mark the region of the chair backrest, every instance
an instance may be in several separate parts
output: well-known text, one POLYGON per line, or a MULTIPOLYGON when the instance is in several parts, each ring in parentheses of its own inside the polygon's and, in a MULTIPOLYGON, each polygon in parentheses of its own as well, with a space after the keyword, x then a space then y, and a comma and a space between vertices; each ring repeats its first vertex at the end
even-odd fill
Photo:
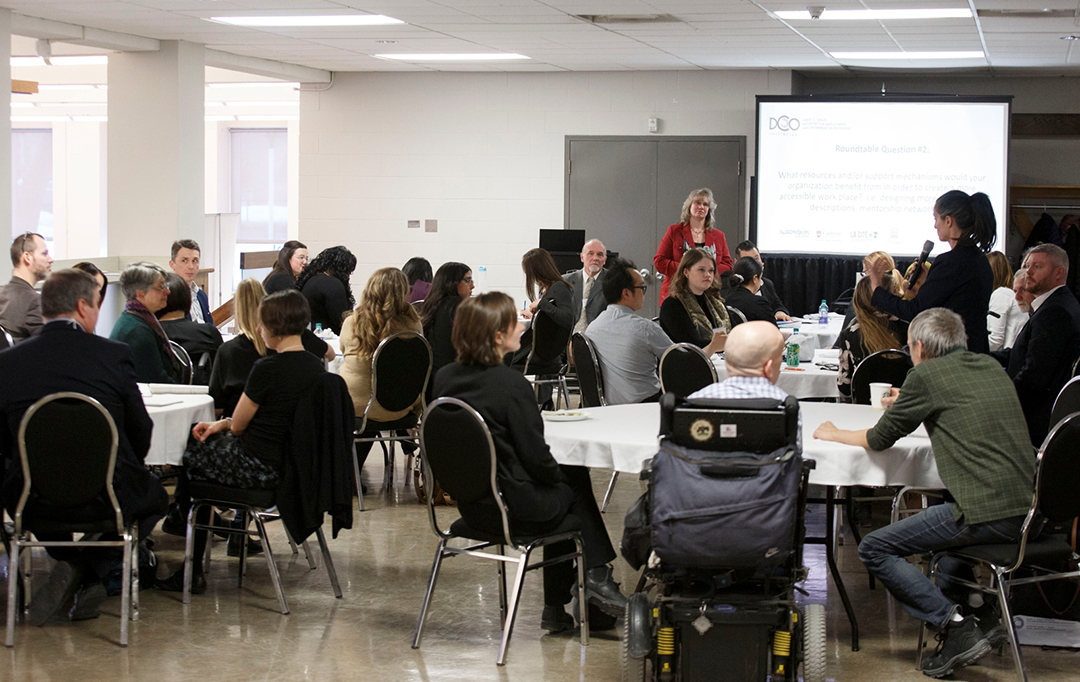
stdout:
POLYGON ((888 383, 895 387, 901 387, 905 381, 907 373, 913 366, 910 356, 902 350, 891 349, 876 352, 869 355, 856 367, 852 376, 851 391, 852 399, 855 404, 870 404, 870 383, 888 383))
POLYGON ((14 346, 15 344, 12 336, 8 330, 0 326, 0 351, 14 346))
MULTIPOLYGON (((1074 362, 1071 376, 1075 377, 1080 375, 1080 358, 1079 356, 1075 362, 1074 362)), ((9 336, 10 339, 10 335, 9 336)))
POLYGON ((747 321, 745 314, 737 308, 729 306, 726 306, 728 311, 729 317, 732 327, 736 326, 747 321))
POLYGON ((716 369, 709 357, 696 345, 688 343, 681 343, 670 346, 662 355, 659 365, 659 377, 663 394, 672 393, 681 397, 687 397, 698 390, 718 381, 716 369))
POLYGON ((212 372, 215 353, 207 351, 200 354, 194 368, 192 383, 202 385, 209 385, 212 372))
POLYGON ((181 372, 180 383, 192 384, 194 376, 194 369, 192 361, 186 350, 177 342, 169 340, 168 343, 174 358, 178 364, 181 372))
POLYGON ((571 336, 571 346, 578 377, 581 396, 581 407, 598 407, 606 405, 603 392, 603 383, 599 360, 592 344, 584 334, 577 332, 571 336))
POLYGON ((1035 505, 1047 519, 1053 522, 1064 522, 1080 516, 1080 494, 1076 494, 1080 486, 1080 457, 1076 457, 1076 443, 1080 441, 1080 414, 1070 414, 1053 427, 1040 448, 1037 456, 1035 505))
POLYGON ((552 317, 543 311, 538 309, 532 320, 532 344, 524 370, 524 374, 529 374, 529 365, 549 365, 557 360, 566 349, 573 329, 559 326, 552 317))
POLYGON ((383 409, 393 412, 407 409, 423 396, 430 376, 432 364, 432 351, 426 339, 418 332, 398 332, 381 341, 372 357, 372 396, 364 410, 365 423, 369 412, 376 399, 383 409))
POLYGON ((1080 377, 1074 377, 1067 382, 1062 388, 1056 398, 1052 410, 1049 423, 1051 427, 1057 424, 1066 417, 1072 414, 1080 411, 1080 377))
POLYGON ((749 452, 765 454, 796 444, 798 440, 798 400, 791 396, 783 401, 768 398, 742 399, 708 399, 684 400, 669 392, 661 397, 661 414, 660 435, 680 446, 693 449, 726 452, 749 452))
MULTIPOLYGON (((476 410, 457 398, 443 397, 435 400, 425 409, 420 426, 420 447, 425 469, 442 488, 460 503, 468 504, 492 497, 500 510, 506 544, 514 545, 510 537, 508 516, 497 483, 497 459, 494 442, 483 418, 476 410)), ((428 495, 429 511, 434 531, 441 536, 446 535, 440 529, 436 520, 433 496, 428 495)))
POLYGON ((117 429, 111 415, 98 401, 80 393, 60 392, 45 396, 34 403, 23 416, 18 433, 18 445, 24 481, 23 489, 15 513, 16 533, 21 532, 21 517, 32 490, 41 502, 58 509, 77 509, 93 503, 105 492, 114 510, 118 533, 123 533, 124 527, 120 507, 113 488, 113 476, 119 439, 117 429))

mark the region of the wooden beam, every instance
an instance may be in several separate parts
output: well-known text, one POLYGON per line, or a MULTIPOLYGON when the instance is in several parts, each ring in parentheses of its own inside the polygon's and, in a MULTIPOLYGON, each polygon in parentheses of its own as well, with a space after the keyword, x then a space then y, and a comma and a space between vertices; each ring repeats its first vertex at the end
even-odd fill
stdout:
POLYGON ((37 94, 39 91, 37 82, 31 81, 17 80, 13 79, 11 82, 12 85, 11 92, 17 94, 37 94))
POLYGON ((279 251, 270 251, 268 252, 245 252, 240 254, 240 266, 242 270, 265 268, 272 268, 277 261, 279 251))

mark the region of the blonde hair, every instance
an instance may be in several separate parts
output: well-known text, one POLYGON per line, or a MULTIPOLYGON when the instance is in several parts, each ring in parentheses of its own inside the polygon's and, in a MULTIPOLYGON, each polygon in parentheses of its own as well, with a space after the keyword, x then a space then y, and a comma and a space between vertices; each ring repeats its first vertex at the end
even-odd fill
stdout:
MULTIPOLYGON (((859 328, 862 348, 867 355, 882 350, 902 347, 903 343, 893 333, 888 327, 889 315, 873 307, 871 303, 872 294, 870 278, 865 276, 856 285, 853 300, 856 318, 859 328)), ((886 273, 886 279, 895 279, 897 272, 886 273)), ((884 287, 891 288, 889 282, 883 282, 884 287)))
POLYGON ((891 255, 883 251, 876 251, 869 254, 865 257, 863 262, 865 270, 869 269, 878 262, 883 261, 888 264, 888 270, 896 270, 895 262, 891 255))
POLYGON ((262 284, 254 278, 246 278, 238 285, 234 299, 234 313, 236 326, 242 334, 252 341, 259 355, 266 355, 266 348, 265 343, 257 329, 260 322, 259 316, 261 301, 266 295, 262 284))
POLYGON ((694 200, 700 197, 706 197, 709 203, 709 210, 705 220, 705 228, 706 232, 714 228, 715 224, 715 211, 717 207, 712 191, 708 188, 703 188, 692 191, 682 205, 680 222, 686 225, 690 225, 690 207, 694 200))
POLYGON ((993 288, 995 289, 1003 287, 1012 288, 1014 274, 1007 258, 1004 254, 998 251, 992 251, 986 255, 992 268, 993 278, 993 288))
POLYGON ((411 288, 407 277, 402 270, 392 267, 376 270, 368 280, 361 295, 351 321, 345 322, 354 324, 355 335, 359 344, 359 356, 371 358, 379 343, 390 334, 389 330, 392 323, 403 319, 419 324, 420 318, 416 310, 408 301, 411 288))

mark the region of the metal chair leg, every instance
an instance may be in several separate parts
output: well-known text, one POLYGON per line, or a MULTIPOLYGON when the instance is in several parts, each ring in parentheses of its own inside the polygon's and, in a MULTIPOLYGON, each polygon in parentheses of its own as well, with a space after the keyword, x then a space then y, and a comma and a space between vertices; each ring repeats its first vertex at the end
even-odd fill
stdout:
POLYGON ((17 587, 20 570, 18 564, 19 549, 17 539, 13 536, 10 540, 8 552, 8 585, 6 623, 6 638, 5 643, 6 647, 14 647, 14 636, 15 614, 18 591, 17 587))
POLYGON ((580 622, 580 642, 582 647, 588 646, 589 642, 588 603, 586 595, 586 589, 583 540, 579 535, 574 538, 577 554, 576 562, 578 577, 578 591, 580 622))
POLYGON ((326 541, 324 533, 321 527, 316 529, 316 534, 323 557, 324 563, 336 598, 341 599, 343 595, 341 590, 336 572, 326 541))
POLYGON ((421 611, 418 618, 412 646, 413 650, 420 647, 422 632, 425 622, 428 610, 436 584, 444 554, 444 549, 446 545, 446 540, 442 538, 437 548, 427 588, 422 605, 421 611))
MULTIPOLYGON (((129 622, 131 611, 131 591, 132 587, 130 582, 125 586, 122 578, 121 585, 121 628, 120 643, 121 647, 128 647, 129 622)), ((121 575, 125 577, 131 576, 132 552, 132 537, 130 530, 123 535, 124 541, 122 571, 121 575)))
MULTIPOLYGON (((193 563, 194 528, 193 527, 197 509, 202 506, 199 502, 193 501, 188 514, 185 544, 183 588, 183 594, 182 601, 185 605, 190 603, 193 563)), ((205 551, 208 557, 212 535, 207 538, 207 546, 205 551)))
POLYGON ((620 473, 614 470, 611 478, 600 509, 601 513, 605 512, 611 497, 616 482, 619 474, 620 473))
POLYGON ((130 576, 131 604, 130 620, 135 621, 139 621, 139 585, 140 581, 139 568, 139 549, 138 522, 132 524, 131 530, 132 540, 132 544, 134 548, 134 557, 132 563, 130 576))
POLYGON ((290 612, 288 606, 282 587, 279 573, 262 519, 256 515, 255 520, 256 526, 262 540, 264 553, 270 573, 273 585, 278 597, 282 614, 286 616, 290 612))
MULTIPOLYGON (((519 557, 517 571, 509 600, 506 621, 504 625, 497 661, 498 666, 505 666, 505 657, 512 631, 526 571, 529 554, 528 550, 519 557)), ((587 601, 582 606, 583 611, 587 606, 587 601)))
POLYGON ((1027 682, 1027 677, 1018 640, 1013 626, 1011 609, 1009 607, 1007 589, 1005 585, 1004 572, 999 570, 995 570, 999 604, 1001 611, 1002 621, 1006 628, 1008 634, 1019 682, 1027 682))
POLYGON ((355 484, 359 507, 359 511, 364 511, 363 495, 360 468, 358 460, 358 456, 356 450, 356 444, 354 441, 352 451, 355 484))
MULTIPOLYGON (((507 598, 506 569, 505 571, 506 562, 502 561, 497 561, 498 566, 499 584, 500 623, 500 627, 504 627, 507 613, 507 598)), ((498 553, 505 556, 505 546, 500 544, 498 547, 498 553)))

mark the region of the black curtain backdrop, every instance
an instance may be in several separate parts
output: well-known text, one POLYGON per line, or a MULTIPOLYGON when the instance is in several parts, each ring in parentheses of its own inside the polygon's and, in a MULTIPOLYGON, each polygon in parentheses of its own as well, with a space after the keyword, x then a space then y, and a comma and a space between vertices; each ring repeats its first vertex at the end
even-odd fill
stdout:
MULTIPOLYGON (((794 254, 761 254, 765 265, 765 276, 772 280, 778 294, 793 316, 816 314, 823 298, 834 312, 843 312, 845 306, 834 306, 841 294, 854 286, 856 273, 862 270, 862 256, 833 256, 794 254)), ((916 259, 909 257, 895 260, 900 273, 916 259)))

